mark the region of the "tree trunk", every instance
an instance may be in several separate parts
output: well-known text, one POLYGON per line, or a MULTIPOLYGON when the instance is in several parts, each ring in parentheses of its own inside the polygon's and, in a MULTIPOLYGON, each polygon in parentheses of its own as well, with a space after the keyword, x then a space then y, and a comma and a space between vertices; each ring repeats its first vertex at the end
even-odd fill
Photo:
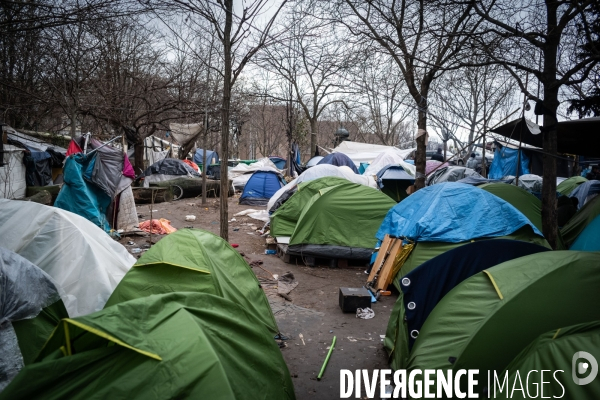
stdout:
POLYGON ((70 118, 71 120, 70 130, 70 134, 72 139, 76 137, 76 111, 74 108, 71 112, 70 118))
POLYGON ((317 145, 317 122, 316 118, 310 120, 311 136, 311 153, 309 159, 315 156, 317 145))
POLYGON ((135 171, 136 175, 144 171, 144 142, 143 140, 140 142, 136 142, 134 145, 134 163, 135 171))
MULTIPOLYGON (((426 134, 417 137, 416 140, 417 147, 415 155, 416 176, 415 183, 415 189, 417 190, 425 187, 425 180, 426 158, 426 134)), ((417 125, 418 131, 426 131, 427 125, 427 118, 426 111, 418 110, 418 118, 417 125)))
POLYGON ((203 142, 202 147, 203 145, 202 174, 202 203, 203 205, 207 204, 207 169, 208 165, 207 154, 207 143, 208 127, 205 123, 205 131, 203 137, 203 142))
POLYGON ((220 235, 224 240, 228 240, 228 175, 229 136, 229 121, 231 97, 232 62, 231 47, 232 13, 233 15, 233 0, 225 0, 224 3, 226 9, 225 18, 225 25, 223 34, 224 56, 224 80, 221 116, 221 150, 220 181, 221 185, 220 194, 220 235))

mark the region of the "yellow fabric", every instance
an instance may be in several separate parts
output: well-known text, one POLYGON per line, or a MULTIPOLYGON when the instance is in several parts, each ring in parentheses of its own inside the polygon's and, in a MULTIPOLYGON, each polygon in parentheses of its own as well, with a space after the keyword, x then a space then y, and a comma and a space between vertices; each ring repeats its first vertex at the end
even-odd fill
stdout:
POLYGON ((498 295, 501 300, 503 299, 503 296, 493 277, 489 271, 485 270, 483 272, 488 276, 492 284, 498 295))
POLYGON ((404 244, 401 251, 397 253, 394 260, 394 264, 391 277, 395 277, 402 267, 412 251, 414 247, 414 243, 409 243, 405 245, 404 244))

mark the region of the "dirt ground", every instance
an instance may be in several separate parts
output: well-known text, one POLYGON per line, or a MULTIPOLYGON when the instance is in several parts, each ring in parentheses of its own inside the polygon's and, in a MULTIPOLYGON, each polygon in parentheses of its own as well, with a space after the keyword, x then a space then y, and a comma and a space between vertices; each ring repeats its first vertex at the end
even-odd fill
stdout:
MULTIPOLYGON (((239 206, 237 196, 229 199, 229 219, 236 218, 229 226, 229 243, 240 245, 237 249, 249 263, 262 261, 261 268, 254 266, 253 270, 263 285, 276 318, 281 333, 288 337, 282 353, 290 371, 298 399, 329 399, 340 398, 340 369, 368 369, 371 373, 372 369, 388 368, 387 357, 382 340, 396 296, 382 297, 380 301, 371 305, 376 315, 373 319, 365 320, 357 318, 354 314, 344 314, 339 307, 339 287, 362 287, 366 280, 363 267, 334 268, 286 264, 276 255, 265 255, 265 238, 255 231, 251 225, 262 228, 263 222, 246 217, 234 217, 234 213, 251 208, 262 209, 255 206, 239 206), (277 284, 271 274, 282 275, 289 270, 300 284, 290 292, 291 302, 277 295, 277 284), (337 336, 337 342, 324 375, 320 382, 316 379, 332 341, 333 336, 337 336)), ((153 218, 167 218, 175 228, 193 227, 219 234, 219 217, 218 200, 209 198, 207 205, 203 206, 200 199, 191 199, 155 204, 153 208, 153 218), (196 219, 193 223, 185 220, 185 215, 195 215, 196 219)), ((130 250, 149 246, 149 237, 122 237, 121 242, 130 250), (136 244, 127 245, 131 240, 136 244)), ((137 211, 141 216, 140 221, 150 219, 150 205, 137 205, 137 211)), ((154 235, 153 242, 158 240, 160 235, 154 235)))

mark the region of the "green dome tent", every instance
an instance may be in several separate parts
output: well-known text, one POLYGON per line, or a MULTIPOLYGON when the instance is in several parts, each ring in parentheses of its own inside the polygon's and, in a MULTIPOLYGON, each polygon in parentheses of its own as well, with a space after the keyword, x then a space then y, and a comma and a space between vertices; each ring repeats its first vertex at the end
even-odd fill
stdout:
POLYGON ((229 300, 241 306, 253 314, 274 333, 279 332, 267 299, 256 277, 244 259, 223 239, 209 232, 196 229, 182 229, 163 238, 149 250, 143 254, 121 281, 108 301, 106 307, 126 301, 155 294, 163 294, 173 292, 198 292, 212 294, 229 300))
POLYGON ((68 316, 56 285, 50 276, 39 268, 18 254, 0 247, 0 392, 4 388, 23 366, 33 361, 60 320, 68 316))
POLYGON ((556 190, 562 195, 567 196, 582 183, 587 181, 586 177, 578 176, 574 176, 565 180, 558 184, 556 190))
POLYGON ((583 231, 600 213, 600 196, 596 196, 577 211, 577 213, 564 225, 560 231, 566 246, 570 248, 577 238, 583 231))
POLYGON ((288 237, 292 235, 304 207, 310 200, 310 199, 322 189, 342 184, 349 184, 348 180, 338 177, 325 177, 306 182, 300 183, 296 192, 272 215, 270 220, 271 228, 271 236, 278 237, 288 237))
POLYGON ((446 295, 433 310, 424 324, 413 346, 408 363, 408 369, 479 369, 482 376, 487 376, 487 370, 503 371, 522 349, 542 333, 557 327, 582 323, 600 319, 600 308, 593 306, 600 303, 600 256, 596 253, 568 251, 551 251, 527 256, 506 262, 479 273, 462 282, 446 295))
MULTIPOLYGON (((528 218, 530 222, 542 232, 541 202, 538 198, 522 188, 514 185, 499 183, 488 183, 478 187, 508 202, 528 218)), ((565 250, 566 248, 559 232, 558 239, 558 246, 557 250, 565 250)))
MULTIPOLYGON (((539 394, 542 383, 542 377, 539 371, 544 370, 556 371, 561 370, 565 372, 556 374, 560 384, 547 372, 544 381, 544 398, 595 399, 600 398, 600 379, 596 379, 589 384, 583 385, 575 384, 572 378, 573 356, 582 350, 592 355, 596 360, 600 360, 600 321, 596 321, 552 330, 541 335, 531 343, 516 357, 511 362, 503 373, 502 378, 508 372, 508 382, 515 382, 516 376, 518 372, 528 393, 537 398, 536 389, 539 394), (531 370, 536 373, 529 374, 531 370), (550 375, 551 379, 547 379, 550 375)), ((495 398, 502 399, 519 399, 522 392, 516 391, 512 394, 508 391, 504 391, 501 396, 498 391, 495 398)), ((579 362, 585 362, 581 358, 579 362)))
POLYGON ((278 347, 271 334, 254 315, 233 302, 214 295, 195 293, 172 293, 164 295, 153 295, 121 303, 92 314, 62 321, 56 328, 36 362, 24 368, 0 395, 0 399, 112 399, 116 398, 165 399, 185 398, 236 399, 258 398, 271 399, 294 399, 294 391, 289 372, 278 347))
POLYGON ((305 205, 290 239, 289 251, 316 257, 357 259, 369 259, 377 242, 375 235, 382 221, 389 209, 397 203, 384 193, 363 185, 351 183, 345 183, 336 186, 322 189, 305 205))

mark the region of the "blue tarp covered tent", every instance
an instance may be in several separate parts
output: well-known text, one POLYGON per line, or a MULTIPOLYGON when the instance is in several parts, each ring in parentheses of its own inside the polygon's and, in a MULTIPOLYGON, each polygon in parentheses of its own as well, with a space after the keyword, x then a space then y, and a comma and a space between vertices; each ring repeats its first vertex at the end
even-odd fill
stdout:
POLYGON ((269 200, 285 183, 279 174, 271 171, 255 171, 246 184, 238 204, 263 206, 267 204, 269 200))
MULTIPOLYGON (((518 150, 505 147, 496 148, 494 158, 488 174, 488 178, 493 179, 501 179, 506 176, 517 176, 517 168, 518 150)), ((530 173, 529 164, 530 160, 528 155, 525 152, 521 151, 520 160, 520 166, 518 174, 520 176, 530 173)))
POLYGON ((600 192, 600 181, 596 180, 591 180, 582 183, 570 193, 569 197, 575 197, 579 200, 578 209, 580 209, 585 203, 589 196, 598 195, 600 192))
POLYGON ((352 169, 354 173, 358 174, 358 171, 353 161, 346 155, 342 153, 331 153, 326 156, 320 161, 319 161, 318 165, 325 164, 330 164, 336 166, 347 166, 352 169))
POLYGON ((590 251, 600 251, 600 215, 595 217, 579 235, 571 246, 569 250, 590 251))
POLYGON ((543 237, 540 231, 519 211, 509 203, 492 194, 471 185, 453 182, 445 182, 424 188, 411 195, 389 211, 382 223, 376 235, 379 240, 383 240, 386 234, 402 237, 406 237, 414 241, 446 242, 457 243, 477 238, 494 237, 509 235, 525 225, 530 225, 535 234, 543 237))
POLYGON ((377 174, 377 182, 379 189, 393 199, 398 202, 407 197, 406 189, 415 183, 415 178, 404 170, 400 165, 388 165, 380 170, 377 174))
POLYGON ((94 184, 87 181, 84 177, 85 171, 92 171, 99 152, 95 152, 90 155, 85 155, 81 153, 75 154, 67 157, 64 168, 64 183, 55 201, 54 206, 77 214, 92 222, 107 232, 110 232, 110 227, 106 215, 107 210, 111 202, 111 198, 102 190, 94 184))
POLYGON ((270 161, 274 163, 277 168, 281 170, 285 168, 286 166, 287 161, 284 159, 280 157, 276 156, 269 156, 270 161))
MULTIPOLYGON (((207 164, 216 164, 220 162, 219 157, 217 152, 212 150, 207 150, 207 156, 206 154, 207 164)), ((197 164, 198 165, 202 165, 203 161, 203 156, 204 150, 202 149, 197 149, 193 157, 193 162, 197 164)))

